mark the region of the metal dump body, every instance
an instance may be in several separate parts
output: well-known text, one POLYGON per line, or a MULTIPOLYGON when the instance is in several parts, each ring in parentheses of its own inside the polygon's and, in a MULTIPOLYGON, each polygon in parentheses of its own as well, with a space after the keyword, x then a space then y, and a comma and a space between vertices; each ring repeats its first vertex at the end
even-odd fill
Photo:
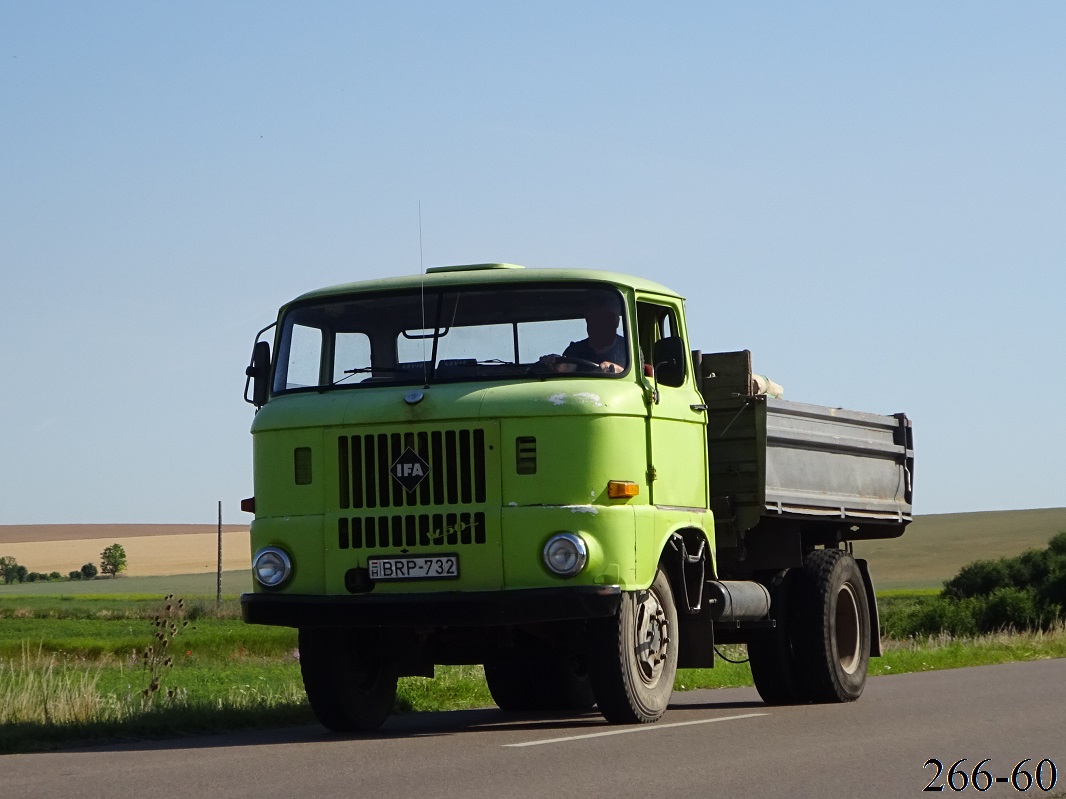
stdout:
POLYGON ((791 519, 802 523, 807 531, 822 528, 847 531, 835 537, 850 540, 900 536, 912 514, 913 447, 911 423, 903 413, 887 416, 794 402, 752 394, 749 352, 704 356, 702 363, 704 394, 708 407, 708 435, 711 502, 719 532, 719 546, 740 546, 747 531, 768 519, 791 519))

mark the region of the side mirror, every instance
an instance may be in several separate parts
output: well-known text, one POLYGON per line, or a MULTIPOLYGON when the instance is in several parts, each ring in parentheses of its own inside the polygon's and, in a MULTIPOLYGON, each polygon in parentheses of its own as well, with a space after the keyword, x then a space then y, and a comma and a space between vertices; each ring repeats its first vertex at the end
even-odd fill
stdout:
POLYGON ((679 337, 668 337, 660 340, 654 346, 654 361, 656 378, 658 382, 668 386, 679 387, 685 382, 685 362, 687 358, 687 352, 684 340, 679 337))
POLYGON ((252 357, 249 365, 246 369, 246 380, 244 396, 244 400, 260 408, 267 401, 268 383, 270 367, 270 344, 266 341, 257 341, 254 347, 252 357), (249 398, 249 385, 251 389, 251 398, 249 398))

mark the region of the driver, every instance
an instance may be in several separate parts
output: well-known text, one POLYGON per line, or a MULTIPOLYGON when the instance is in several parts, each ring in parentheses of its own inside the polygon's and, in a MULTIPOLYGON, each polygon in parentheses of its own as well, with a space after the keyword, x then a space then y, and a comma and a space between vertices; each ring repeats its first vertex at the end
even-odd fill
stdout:
MULTIPOLYGON (((592 293, 584 310, 588 337, 582 340, 570 343, 563 353, 562 358, 576 358, 596 364, 602 372, 612 374, 623 373, 628 361, 626 341, 617 331, 620 323, 621 315, 616 299, 606 292, 597 291, 592 293)), ((557 372, 574 372, 577 367, 572 363, 560 362, 558 353, 540 357, 540 363, 557 372)))

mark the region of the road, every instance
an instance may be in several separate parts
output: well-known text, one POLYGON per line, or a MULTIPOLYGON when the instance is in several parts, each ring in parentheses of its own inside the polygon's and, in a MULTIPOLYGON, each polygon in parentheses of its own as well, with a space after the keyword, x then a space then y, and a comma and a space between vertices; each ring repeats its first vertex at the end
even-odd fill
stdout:
MULTIPOLYGON (((334 738, 316 726, 0 758, 4 795, 24 797, 107 797, 111 799, 315 797, 429 798, 571 797, 902 797, 919 795, 935 776, 935 766, 922 767, 932 757, 943 761, 945 771, 934 785, 944 785, 950 765, 962 757, 969 772, 985 757, 991 776, 1007 777, 1023 758, 1049 759, 1066 772, 1066 659, 872 678, 856 704, 768 708, 751 688, 680 692, 661 723, 638 727, 611 727, 594 714, 566 718, 508 714, 492 709, 394 717, 374 736, 334 738)), ((982 793, 968 785, 962 795, 1019 796, 1011 783, 999 783, 982 793)), ((1058 786, 1048 794, 1033 786, 1026 796, 1066 796, 1066 774, 1060 773, 1058 786)), ((1051 774, 1044 764, 1044 784, 1051 774)))

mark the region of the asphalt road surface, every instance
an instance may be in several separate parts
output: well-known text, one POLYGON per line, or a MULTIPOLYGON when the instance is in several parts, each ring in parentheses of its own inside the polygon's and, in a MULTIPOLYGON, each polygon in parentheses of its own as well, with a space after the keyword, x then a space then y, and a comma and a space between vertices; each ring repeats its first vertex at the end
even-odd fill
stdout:
POLYGON ((15 797, 105 797, 109 799, 323 797, 498 799, 502 797, 671 797, 914 797, 928 787, 944 786, 938 795, 1066 796, 1066 659, 874 678, 858 702, 845 705, 767 707, 752 689, 705 690, 677 693, 669 711, 657 725, 610 727, 596 714, 563 717, 506 713, 493 709, 393 717, 376 735, 336 738, 317 726, 42 754, 0 756, 0 795, 15 797), (1009 782, 1016 765, 1030 757, 1022 769, 1032 772, 1041 760, 1043 785, 1050 784, 1050 760, 1057 766, 1058 785, 1046 793, 1035 783, 1023 794, 1009 782), (968 780, 982 759, 989 776, 1007 778, 980 792, 968 780), (968 785, 959 792, 947 785, 948 769, 962 757, 968 785), (944 763, 939 780, 935 765, 924 766, 933 757, 944 763))

